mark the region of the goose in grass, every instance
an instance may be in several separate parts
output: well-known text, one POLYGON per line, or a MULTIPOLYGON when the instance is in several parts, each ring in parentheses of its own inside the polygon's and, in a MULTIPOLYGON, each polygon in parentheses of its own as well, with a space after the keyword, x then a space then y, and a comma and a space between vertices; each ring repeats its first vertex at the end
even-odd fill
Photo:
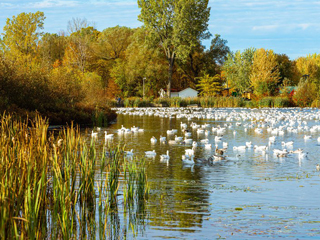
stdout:
POLYGON ((151 151, 145 151, 146 158, 147 157, 154 157, 158 154, 155 152, 155 150, 151 151))
POLYGON ((151 143, 152 144, 156 144, 157 142, 157 140, 154 136, 150 139, 151 143))

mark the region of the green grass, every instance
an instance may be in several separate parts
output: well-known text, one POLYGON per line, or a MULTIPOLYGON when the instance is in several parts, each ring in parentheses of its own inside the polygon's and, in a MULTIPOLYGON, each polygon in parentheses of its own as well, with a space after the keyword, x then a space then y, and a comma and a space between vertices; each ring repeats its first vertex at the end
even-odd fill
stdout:
POLYGON ((58 239, 94 238, 98 227, 102 238, 108 238, 107 235, 110 230, 110 213, 116 209, 119 195, 126 195, 126 205, 140 204, 146 200, 148 189, 147 179, 144 162, 136 160, 130 161, 126 160, 123 154, 123 146, 107 146, 107 151, 112 152, 111 157, 106 157, 105 151, 98 152, 95 141, 88 142, 80 133, 80 129, 71 125, 57 134, 49 133, 47 120, 39 117, 24 122, 15 120, 9 115, 2 115, 1 119, 0 142, 0 239, 58 239), (97 209, 98 207, 99 225, 95 223, 97 209), (98 175, 100 180, 96 180, 98 175))

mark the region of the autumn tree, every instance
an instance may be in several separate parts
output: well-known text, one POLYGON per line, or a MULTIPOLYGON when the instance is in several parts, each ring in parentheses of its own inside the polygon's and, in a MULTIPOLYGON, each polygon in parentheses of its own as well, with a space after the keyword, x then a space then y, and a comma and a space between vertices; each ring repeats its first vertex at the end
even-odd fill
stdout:
POLYGON ((32 58, 35 56, 39 40, 43 34, 42 30, 45 18, 44 13, 39 11, 35 13, 21 13, 17 16, 13 16, 12 19, 7 18, 6 24, 3 29, 1 44, 1 48, 4 53, 6 57, 10 57, 15 60, 28 59, 32 58))
POLYGON ((90 26, 85 28, 82 28, 76 32, 74 32, 70 35, 66 49, 63 62, 65 63, 63 64, 71 67, 79 69, 83 74, 88 66, 90 60, 93 56, 92 43, 96 41, 99 35, 99 31, 97 31, 94 27, 90 26))
POLYGON ((124 96, 135 96, 133 95, 143 96, 143 86, 145 89, 145 96, 156 95, 158 91, 165 82, 165 79, 167 75, 166 67, 166 63, 163 57, 163 55, 159 48, 153 48, 145 44, 145 40, 147 32, 144 28, 138 28, 131 37, 131 42, 126 51, 126 58, 117 60, 112 71, 113 78, 120 88, 124 96))
POLYGON ((221 92, 222 88, 222 82, 221 75, 218 74, 212 77, 207 74, 203 75, 205 76, 199 78, 199 82, 197 85, 197 86, 201 92, 200 91, 200 95, 205 96, 214 96, 221 92))
POLYGON ((253 48, 247 48, 249 49, 245 49, 242 53, 238 51, 234 53, 229 53, 225 62, 222 68, 224 72, 226 79, 227 83, 227 87, 233 88, 241 93, 246 92, 244 91, 249 91, 251 86, 250 79, 251 69, 252 67, 254 54, 256 50, 253 48))
POLYGON ((45 66, 50 69, 57 60, 60 64, 62 61, 64 56, 66 45, 66 37, 62 34, 64 33, 58 34, 45 33, 42 37, 38 45, 38 52, 42 66, 45 66))
POLYGON ((259 97, 264 96, 270 96, 275 95, 277 86, 280 78, 280 73, 278 67, 277 57, 272 50, 266 50, 262 48, 255 51, 254 57, 251 74, 250 75, 250 80, 252 85, 254 89, 254 93, 259 97))
POLYGON ((176 58, 186 60, 191 50, 197 45, 199 41, 210 37, 208 30, 208 22, 210 13, 210 9, 208 6, 208 0, 167 0, 163 1, 149 0, 138 0, 138 5, 141 9, 141 13, 138 18, 142 22, 143 22, 149 35, 147 39, 149 43, 151 43, 162 48, 165 54, 168 64, 168 70, 167 93, 170 97, 171 89, 173 68, 176 58))

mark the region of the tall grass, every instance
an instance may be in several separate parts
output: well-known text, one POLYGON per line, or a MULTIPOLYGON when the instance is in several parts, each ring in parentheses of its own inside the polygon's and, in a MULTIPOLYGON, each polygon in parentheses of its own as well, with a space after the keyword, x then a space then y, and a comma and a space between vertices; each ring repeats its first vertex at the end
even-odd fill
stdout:
POLYGON ((132 203, 146 200, 148 189, 147 178, 143 162, 137 161, 128 162, 124 157, 120 146, 107 149, 115 154, 98 153, 95 141, 88 142, 80 133, 80 129, 73 126, 66 128, 58 134, 49 133, 47 121, 39 117, 24 122, 15 120, 9 115, 2 115, 1 119, 0 138, 0 239, 58 239, 95 238, 97 230, 102 239, 107 238, 111 210, 117 209, 117 199, 119 195, 131 196, 128 201, 132 203), (96 216, 96 207, 98 207, 99 220, 98 229, 95 222, 96 216), (122 194, 118 194, 121 183, 120 178, 126 187, 121 188, 122 194))

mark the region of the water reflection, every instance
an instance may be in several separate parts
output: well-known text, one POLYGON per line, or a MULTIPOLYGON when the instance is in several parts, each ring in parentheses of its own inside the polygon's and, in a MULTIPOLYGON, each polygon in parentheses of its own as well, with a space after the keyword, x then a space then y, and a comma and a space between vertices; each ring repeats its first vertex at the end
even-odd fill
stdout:
MULTIPOLYGON (((276 141, 270 143, 269 138, 274 135, 267 130, 269 126, 278 126, 272 123, 271 116, 276 116, 280 125, 282 117, 286 114, 296 121, 305 121, 310 128, 318 124, 319 115, 318 110, 305 110, 301 111, 288 109, 276 110, 212 109, 214 110, 198 110, 200 114, 213 112, 214 118, 194 118, 190 120, 156 116, 120 114, 116 124, 112 125, 108 131, 115 133, 122 125, 127 128, 134 126, 142 128, 144 132, 121 135, 116 134, 113 141, 125 144, 125 150, 134 149, 135 155, 143 156, 145 151, 155 151, 158 155, 147 159, 147 171, 151 192, 145 210, 146 217, 144 229, 148 236, 163 238, 187 236, 202 239, 225 237, 238 239, 259 234, 270 237, 287 236, 293 233, 297 236, 312 235, 311 228, 316 226, 311 222, 320 210, 314 207, 308 208, 313 203, 315 207, 320 193, 314 191, 313 186, 319 186, 319 174, 314 170, 317 160, 318 144, 314 142, 318 133, 313 133, 313 139, 305 140, 303 131, 295 133, 288 130, 283 134, 276 135, 276 141), (195 159, 204 159, 214 154, 215 144, 219 148, 223 148, 223 141, 228 143, 227 157, 225 161, 219 161, 209 164, 198 162, 192 166, 183 165, 181 157, 192 145, 174 144, 160 144, 159 137, 166 136, 168 141, 175 139, 175 135, 167 135, 167 129, 178 129, 177 136, 184 136, 181 127, 181 122, 186 123, 192 135, 193 140, 198 142, 198 146, 195 150, 195 159), (283 232, 281 227, 287 220, 298 216, 298 211, 291 211, 291 205, 299 208, 306 223, 299 229, 300 235, 293 231, 283 232), (287 147, 287 151, 302 148, 308 153, 308 158, 300 158, 294 154, 282 157, 274 155, 273 149, 283 149, 281 141, 294 141, 294 147, 287 147), (197 130, 189 127, 192 122, 201 125, 209 123, 207 130, 211 131, 211 127, 225 127, 225 132, 221 141, 217 140, 212 132, 207 135, 203 133, 197 134, 197 130), (235 119, 231 121, 227 119, 231 112, 248 116, 255 116, 254 120, 235 119), (234 146, 240 146, 250 141, 253 143, 251 148, 236 151, 232 150, 234 146), (164 163, 160 163, 160 155, 165 153, 169 150, 170 160, 164 163), (200 141, 207 138, 213 149, 205 149, 200 141), (268 146, 268 151, 255 150, 253 145, 262 146, 268 146), (150 140, 153 135, 159 140, 156 144, 151 144, 150 140), (260 126, 263 130, 262 134, 254 130, 260 126), (261 224, 257 225, 257 221, 262 221, 267 227, 261 224), (305 194, 303 198, 297 199, 301 193, 305 194)), ((299 224, 298 220, 292 220, 292 224, 299 224)), ((292 124, 287 119, 284 123, 292 124)))

